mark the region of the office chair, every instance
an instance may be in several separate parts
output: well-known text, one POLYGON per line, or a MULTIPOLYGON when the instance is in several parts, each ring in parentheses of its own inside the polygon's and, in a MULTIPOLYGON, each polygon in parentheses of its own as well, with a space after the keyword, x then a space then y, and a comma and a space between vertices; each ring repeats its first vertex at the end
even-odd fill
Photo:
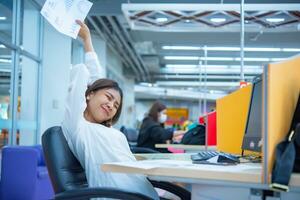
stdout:
POLYGON ((128 142, 130 149, 132 153, 159 153, 161 152, 151 149, 152 148, 139 147, 135 146, 137 145, 138 132, 135 129, 131 128, 127 128, 124 126, 123 125, 120 129, 120 130, 125 136, 128 142))
MULTIPOLYGON (((106 187, 92 188, 88 187, 85 171, 77 159, 70 150, 61 128, 62 127, 56 126, 46 130, 42 137, 42 145, 44 150, 45 158, 48 170, 55 194, 55 200, 67 200, 65 199, 79 200, 93 198, 105 198, 133 200, 151 200, 151 198, 140 193, 136 193, 114 188, 106 187)), ((191 198, 191 193, 181 187, 170 183, 158 181, 150 181, 154 187, 168 191, 178 196, 183 200, 187 200, 191 198)))

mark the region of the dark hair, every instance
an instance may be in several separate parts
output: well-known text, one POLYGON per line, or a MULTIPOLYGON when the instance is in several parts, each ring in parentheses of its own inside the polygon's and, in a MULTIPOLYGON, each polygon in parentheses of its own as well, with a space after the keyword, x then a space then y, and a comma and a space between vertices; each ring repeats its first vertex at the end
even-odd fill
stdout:
POLYGON ((158 101, 156 101, 152 106, 149 111, 148 116, 151 117, 154 121, 158 122, 158 113, 166 109, 166 106, 165 105, 158 101))
POLYGON ((109 127, 117 122, 121 114, 123 97, 123 93, 117 82, 113 81, 115 80, 107 79, 97 79, 92 85, 88 86, 88 87, 85 93, 85 97, 87 97, 90 93, 95 92, 99 91, 97 90, 108 89, 113 89, 119 92, 121 98, 119 107, 118 108, 116 113, 111 120, 107 120, 107 121, 100 123, 103 125, 109 127))

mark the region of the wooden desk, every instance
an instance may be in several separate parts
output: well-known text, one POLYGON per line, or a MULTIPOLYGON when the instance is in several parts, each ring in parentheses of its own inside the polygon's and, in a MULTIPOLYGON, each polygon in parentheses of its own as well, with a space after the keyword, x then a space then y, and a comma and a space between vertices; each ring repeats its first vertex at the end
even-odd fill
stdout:
POLYGON ((204 165, 194 164, 189 160, 160 160, 145 160, 134 162, 128 162, 110 163, 102 165, 102 170, 106 171, 124 173, 133 173, 144 174, 152 176, 168 176, 186 178, 215 180, 234 181, 257 183, 261 182, 261 164, 244 164, 229 166, 204 165))
MULTIPOLYGON (((206 150, 205 145, 192 145, 176 144, 156 144, 155 147, 158 148, 167 148, 171 147, 177 149, 183 149, 187 152, 193 152, 206 150)), ((207 150, 216 150, 216 146, 207 146, 207 150)))
POLYGON ((178 160, 185 161, 183 160, 190 161, 190 158, 191 154, 187 153, 176 154, 170 153, 154 153, 152 154, 149 153, 145 154, 134 154, 137 160, 162 160, 160 159, 169 160, 178 160))
MULTIPOLYGON (((191 185, 192 199, 216 199, 220 200, 243 199, 249 199, 253 189, 268 189, 268 185, 262 184, 262 169, 261 164, 248 163, 231 166, 224 166, 206 165, 192 164, 190 159, 190 154, 135 154, 140 158, 145 159, 135 162, 128 162, 108 163, 101 166, 101 170, 108 172, 143 174, 154 180, 160 180, 174 182, 182 182, 191 185)), ((293 175, 291 182, 292 185, 291 189, 292 193, 287 193, 289 196, 281 199, 295 200, 299 199, 300 191, 300 175, 293 175)), ((284 197, 285 194, 281 195, 284 197)))

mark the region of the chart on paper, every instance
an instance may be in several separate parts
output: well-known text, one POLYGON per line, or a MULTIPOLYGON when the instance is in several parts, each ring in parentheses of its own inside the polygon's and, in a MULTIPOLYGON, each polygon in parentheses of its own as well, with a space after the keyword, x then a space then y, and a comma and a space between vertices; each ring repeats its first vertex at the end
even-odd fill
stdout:
POLYGON ((86 0, 47 0, 44 5, 41 11, 41 13, 48 22, 58 31, 75 39, 77 37, 80 27, 75 21, 77 19, 83 21, 87 15, 92 6, 92 3, 86 0))

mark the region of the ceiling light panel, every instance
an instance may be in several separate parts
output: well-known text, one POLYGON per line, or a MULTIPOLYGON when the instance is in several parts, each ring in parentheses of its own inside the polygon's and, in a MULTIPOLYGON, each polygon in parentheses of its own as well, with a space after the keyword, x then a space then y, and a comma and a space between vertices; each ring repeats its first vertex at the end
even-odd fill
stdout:
MULTIPOLYGON (((208 51, 239 51, 242 49, 239 47, 208 47, 190 46, 162 46, 162 49, 165 50, 204 50, 206 49, 208 51)), ((298 48, 280 48, 262 47, 246 47, 245 46, 244 51, 251 52, 300 52, 300 49, 298 48)))
POLYGON ((210 18, 210 21, 213 22, 217 23, 221 23, 226 21, 226 18, 210 18))
POLYGON ((283 18, 266 18, 266 21, 273 23, 276 23, 283 22, 286 20, 283 18))
MULTIPOLYGON (((162 68, 160 69, 160 73, 165 74, 200 74, 198 73, 205 74, 203 73, 210 74, 240 74, 242 69, 238 68, 229 69, 225 68, 210 68, 206 67, 208 68, 202 68, 201 70, 198 68, 162 68)), ((263 69, 258 69, 260 68, 255 69, 248 68, 244 68, 244 73, 247 74, 261 74, 263 71, 263 69)))
MULTIPOLYGON (((122 4, 122 10, 127 21, 131 28, 135 30, 165 31, 188 32, 206 32, 227 30, 236 31, 240 31, 240 4, 180 4, 176 3, 164 4, 156 4, 150 3, 146 4, 140 3, 122 4)), ((268 31, 276 31, 282 29, 286 30, 287 29, 295 31, 299 22, 296 17, 298 12, 300 9, 300 4, 244 4, 245 18, 245 28, 249 31, 256 31, 261 28, 268 29, 268 31), (287 22, 289 26, 284 26, 287 22)))
MULTIPOLYGON (((180 64, 166 64, 165 67, 168 68, 182 69, 191 68, 197 68, 202 67, 200 68, 214 69, 212 68, 221 69, 239 69, 241 68, 240 65, 196 65, 186 64, 188 65, 180 64)), ((244 65, 244 69, 262 69, 262 66, 258 65, 244 65)))
MULTIPOLYGON (((164 56, 164 59, 167 60, 186 60, 186 61, 190 60, 207 61, 239 61, 242 59, 239 57, 206 57, 188 56, 164 56)), ((244 61, 259 62, 277 61, 281 61, 287 58, 256 58, 246 57, 245 56, 244 61)))

